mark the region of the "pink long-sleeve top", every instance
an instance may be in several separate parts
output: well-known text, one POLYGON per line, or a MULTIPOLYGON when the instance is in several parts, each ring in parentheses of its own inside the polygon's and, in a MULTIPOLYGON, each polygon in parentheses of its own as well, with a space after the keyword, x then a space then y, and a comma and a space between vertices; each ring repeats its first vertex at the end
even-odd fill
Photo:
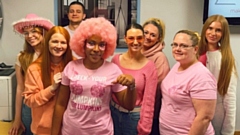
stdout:
POLYGON ((161 96, 162 98, 160 86, 162 81, 166 76, 167 74, 170 70, 170 68, 168 60, 164 53, 162 51, 164 47, 162 42, 154 45, 154 46, 147 50, 142 52, 143 55, 150 60, 153 61, 156 67, 158 75, 158 84, 155 102, 154 118, 157 119, 159 118, 159 114, 161 106, 161 96))
MULTIPOLYGON (((127 69, 121 66, 120 63, 119 58, 120 54, 113 56, 112 62, 119 66, 123 73, 132 75, 135 79, 137 94, 137 98, 135 106, 141 106, 140 116, 140 120, 139 120, 137 129, 139 135, 149 135, 151 131, 152 127, 152 122, 154 114, 154 107, 156 92, 157 83, 158 83, 156 67, 152 61, 150 61, 142 68, 137 70, 127 69)), ((114 102, 119 103, 116 98, 115 95, 112 95, 114 102)))
MULTIPOLYGON (((32 112, 32 117, 31 130, 34 134, 41 135, 51 134, 52 118, 54 107, 56 100, 56 92, 51 92, 51 91, 48 87, 44 89, 43 83, 41 77, 41 69, 38 63, 34 63, 29 66, 29 67, 26 74, 25 85, 25 91, 23 92, 24 100, 25 104, 31 108, 32 112)), ((53 80, 53 75, 57 73, 62 71, 62 64, 58 64, 58 65, 51 64, 51 80, 53 80)), ((59 90, 54 90, 57 91, 59 90)))

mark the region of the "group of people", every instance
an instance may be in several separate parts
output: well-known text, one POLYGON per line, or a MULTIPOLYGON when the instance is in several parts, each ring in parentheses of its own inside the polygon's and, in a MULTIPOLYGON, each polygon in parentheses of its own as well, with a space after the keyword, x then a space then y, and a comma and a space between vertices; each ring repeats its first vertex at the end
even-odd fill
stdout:
POLYGON ((231 51, 229 38, 230 34, 227 21, 222 15, 213 15, 206 20, 202 29, 201 36, 190 30, 179 30, 175 35, 171 44, 173 57, 177 62, 171 69, 167 58, 163 52, 165 45, 165 25, 162 20, 155 18, 148 19, 143 25, 132 23, 125 28, 125 41, 128 47, 127 51, 114 56, 110 62, 106 60, 109 56, 113 55, 117 44, 117 32, 111 22, 102 17, 85 19, 85 6, 79 2, 72 2, 69 7, 68 15, 70 22, 67 27, 55 26, 49 20, 30 13, 25 18, 13 23, 14 30, 25 38, 24 50, 18 54, 15 66, 17 79, 16 110, 13 126, 9 131, 9 135, 18 135, 21 129, 25 135, 80 135, 160 135, 233 135, 235 129, 237 72, 234 57, 231 51))

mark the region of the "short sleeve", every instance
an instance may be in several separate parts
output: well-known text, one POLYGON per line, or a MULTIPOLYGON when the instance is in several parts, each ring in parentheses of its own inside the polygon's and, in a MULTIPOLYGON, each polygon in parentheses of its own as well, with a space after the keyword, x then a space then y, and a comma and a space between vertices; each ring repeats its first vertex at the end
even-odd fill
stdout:
POLYGON ((62 73, 62 79, 61 84, 67 86, 69 86, 70 80, 68 74, 69 76, 69 72, 71 65, 70 67, 71 62, 69 62, 64 69, 62 73))
POLYGON ((19 57, 21 53, 19 53, 16 58, 16 60, 15 64, 20 67, 21 67, 20 60, 19 62, 19 57))
POLYGON ((193 86, 193 89, 192 87, 190 91, 190 95, 192 98, 199 99, 216 99, 217 97, 217 87, 215 82, 213 81, 207 81, 205 82, 197 83, 197 84, 193 86))
MULTIPOLYGON (((120 84, 116 84, 112 85, 112 91, 115 92, 119 92, 127 88, 127 87, 120 84)), ((113 68, 115 72, 114 72, 113 76, 115 76, 112 78, 117 79, 118 76, 122 74, 123 74, 119 67, 117 65, 113 64, 113 68)))

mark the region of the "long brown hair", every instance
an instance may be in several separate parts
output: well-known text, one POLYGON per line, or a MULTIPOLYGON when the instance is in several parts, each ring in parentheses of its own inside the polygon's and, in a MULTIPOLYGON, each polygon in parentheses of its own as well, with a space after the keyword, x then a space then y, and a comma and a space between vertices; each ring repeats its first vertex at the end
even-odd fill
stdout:
POLYGON ((41 74, 42 80, 44 87, 45 88, 51 85, 52 84, 51 67, 51 55, 52 55, 49 50, 49 42, 53 34, 58 33, 62 34, 65 38, 67 42, 67 49, 65 53, 63 54, 62 59, 62 67, 64 67, 60 70, 63 71, 63 69, 67 64, 69 62, 72 60, 72 53, 70 49, 69 43, 70 39, 70 36, 67 30, 64 28, 60 26, 54 26, 49 30, 45 36, 45 43, 44 41, 41 57, 42 61, 41 62, 41 74))
POLYGON ((202 27, 201 40, 199 46, 199 55, 202 55, 208 51, 207 48, 208 42, 206 38, 206 32, 209 27, 210 24, 211 26, 211 23, 217 21, 221 23, 222 31, 222 36, 219 42, 220 44, 219 48, 221 52, 222 56, 221 63, 220 71, 218 79, 218 83, 217 85, 219 94, 223 96, 227 93, 231 77, 231 76, 234 71, 234 73, 237 77, 237 72, 236 68, 235 61, 230 45, 230 32, 228 23, 226 19, 221 15, 213 15, 208 18, 204 24, 203 29, 202 27))
MULTIPOLYGON (((29 66, 33 61, 33 57, 35 53, 35 51, 33 47, 25 40, 24 47, 23 51, 20 52, 19 61, 21 65, 22 75, 25 75, 26 72, 28 67, 29 67, 29 66)), ((41 27, 36 26, 32 28, 37 31, 37 32, 43 36, 44 30, 42 27, 41 27)), ((44 38, 43 39, 40 43, 40 47, 42 45, 44 38)))

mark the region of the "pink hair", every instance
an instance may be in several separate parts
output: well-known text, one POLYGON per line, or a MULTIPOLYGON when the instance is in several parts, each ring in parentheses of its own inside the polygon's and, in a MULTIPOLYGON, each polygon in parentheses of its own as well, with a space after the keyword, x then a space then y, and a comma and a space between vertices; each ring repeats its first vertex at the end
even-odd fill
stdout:
POLYGON ((116 47, 117 37, 117 33, 116 29, 109 21, 102 17, 97 17, 99 18, 92 18, 82 21, 78 28, 76 29, 73 36, 70 41, 70 48, 78 55, 82 57, 85 57, 85 42, 90 36, 95 35, 101 36, 103 41, 107 42, 107 45, 104 53, 102 57, 105 59, 112 55, 113 55, 114 52, 116 47))

